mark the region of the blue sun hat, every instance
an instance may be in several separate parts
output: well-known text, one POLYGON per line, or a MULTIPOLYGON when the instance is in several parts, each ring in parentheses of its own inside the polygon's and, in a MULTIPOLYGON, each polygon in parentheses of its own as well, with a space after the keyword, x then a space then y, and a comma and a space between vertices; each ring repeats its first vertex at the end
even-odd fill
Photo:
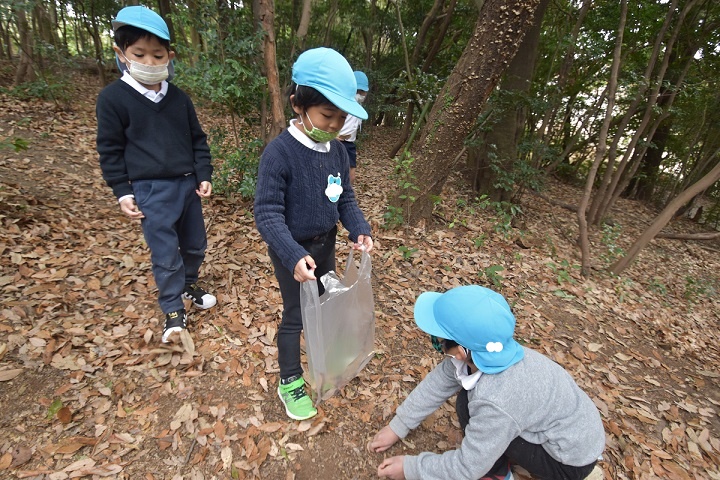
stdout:
POLYGON ((164 40, 170 40, 170 34, 167 24, 161 16, 149 8, 142 6, 129 6, 120 10, 115 18, 111 23, 114 31, 123 26, 127 25, 136 27, 149 32, 164 40))
POLYGON ((357 86, 357 90, 360 90, 368 92, 369 90, 369 83, 367 75, 361 71, 355 71, 354 74, 356 80, 357 86))
POLYGON ((299 56, 292 68, 292 80, 298 85, 311 87, 317 90, 338 108, 356 117, 366 120, 368 115, 364 108, 356 101, 357 83, 351 67, 345 58, 335 50, 325 47, 321 47, 305 51, 299 56))
POLYGON ((479 370, 488 374, 500 373, 521 360, 525 354, 522 346, 513 339, 515 319, 507 302, 502 295, 487 288, 476 285, 471 285, 453 288, 444 293, 426 292, 419 296, 414 307, 414 317, 418 327, 427 333, 440 338, 453 340, 472 352, 472 360, 479 370))
MULTIPOLYGON (((111 22, 114 32, 121 27, 126 26, 132 26, 146 31, 153 34, 159 38, 165 40, 170 41, 170 33, 166 22, 158 13, 144 6, 129 6, 120 10, 115 18, 111 22)), ((174 63, 172 60, 168 66, 169 75, 168 82, 174 77, 174 63)), ((127 70, 127 66, 116 58, 116 63, 121 73, 127 70)))

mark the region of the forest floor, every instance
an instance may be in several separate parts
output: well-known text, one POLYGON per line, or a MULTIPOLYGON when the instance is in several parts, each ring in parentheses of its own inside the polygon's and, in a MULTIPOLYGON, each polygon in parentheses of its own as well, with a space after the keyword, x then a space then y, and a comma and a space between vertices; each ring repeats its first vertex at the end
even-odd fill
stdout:
MULTIPOLYGON (((381 228, 387 196, 395 190, 388 151, 397 134, 390 129, 366 127, 359 148, 361 159, 356 190, 360 205, 373 226, 376 248, 372 255, 376 322, 375 356, 357 378, 320 406, 319 416, 304 422, 288 421, 276 395, 277 375, 275 339, 282 306, 266 247, 254 227, 250 202, 216 196, 204 202, 209 248, 201 279, 218 297, 218 306, 208 311, 189 310, 191 343, 165 345, 159 342, 162 322, 147 253, 138 223, 123 217, 100 175, 95 148, 94 99, 99 88, 86 83, 69 110, 50 103, 19 100, 0 93, 0 139, 20 137, 30 142, 27 152, 0 151, 0 478, 247 479, 372 479, 383 456, 452 449, 462 441, 451 401, 385 454, 367 453, 366 442, 385 424, 408 393, 441 358, 412 320, 412 306, 418 294, 476 282, 497 289, 508 298, 517 317, 516 338, 565 366, 600 409, 608 436, 602 467, 606 479, 720 479, 720 257, 717 243, 657 239, 620 278, 604 271, 617 248, 627 248, 658 213, 640 203, 620 200, 611 215, 622 234, 616 239, 596 231, 590 236, 594 267, 590 278, 580 277, 575 214, 529 195, 522 198, 518 228, 511 228, 490 209, 483 209, 458 176, 449 180, 431 224, 391 230, 381 228)), ((581 189, 553 182, 545 193, 568 204, 577 202, 581 189)), ((699 231, 696 224, 680 219, 667 226, 667 231, 699 231)), ((202 108, 200 118, 207 130, 221 118, 202 108)), ((338 266, 349 252, 344 237, 339 237, 338 266)))

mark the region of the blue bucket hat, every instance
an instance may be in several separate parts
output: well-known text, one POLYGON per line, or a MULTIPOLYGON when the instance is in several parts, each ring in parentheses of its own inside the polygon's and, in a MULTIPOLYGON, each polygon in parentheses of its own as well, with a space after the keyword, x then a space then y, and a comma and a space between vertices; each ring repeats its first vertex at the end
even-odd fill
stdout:
MULTIPOLYGON (((144 6, 129 6, 120 10, 115 18, 111 22, 114 32, 121 27, 126 26, 132 26, 146 31, 153 34, 159 38, 170 41, 170 34, 167 24, 161 16, 154 11, 144 6)), ((172 60, 168 66, 168 77, 167 81, 171 81, 174 76, 174 63, 172 60)), ((116 57, 116 63, 121 74, 127 70, 127 66, 116 57)))
POLYGON ((111 21, 114 32, 119 28, 127 25, 136 27, 149 32, 164 40, 170 40, 170 34, 167 24, 161 16, 149 8, 142 6, 128 6, 119 11, 116 18, 111 21))
POLYGON ((357 86, 357 90, 360 90, 368 92, 369 90, 369 83, 367 75, 361 71, 355 71, 354 74, 356 80, 357 86))
POLYGON ((305 51, 299 56, 292 68, 292 80, 298 85, 311 87, 317 90, 339 109, 361 119, 367 120, 368 115, 364 108, 356 101, 357 83, 351 67, 345 58, 338 52, 329 48, 321 47, 305 51))
POLYGON ((444 293, 426 292, 419 296, 414 307, 414 318, 419 328, 433 336, 455 341, 472 352, 472 361, 482 373, 493 374, 501 372, 520 361, 524 355, 523 347, 513 339, 515 319, 507 302, 502 295, 487 288, 476 285, 470 285, 453 288, 444 293))

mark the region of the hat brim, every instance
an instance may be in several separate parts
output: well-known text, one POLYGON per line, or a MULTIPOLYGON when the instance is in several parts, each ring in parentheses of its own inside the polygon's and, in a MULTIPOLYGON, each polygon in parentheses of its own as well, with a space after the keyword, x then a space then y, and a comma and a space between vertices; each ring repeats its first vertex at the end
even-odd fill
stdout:
POLYGON ((431 335, 445 339, 450 339, 447 331, 438 325, 434 313, 434 307, 435 303, 443 294, 436 292, 424 292, 417 299, 414 306, 414 318, 418 327, 425 332, 431 335))
POLYGON ((363 120, 367 120, 368 116, 366 111, 354 98, 348 99, 336 93, 322 87, 311 85, 309 85, 317 90, 339 109, 347 113, 363 120))
POLYGON ((120 21, 113 20, 111 23, 113 27, 113 31, 115 31, 119 28, 123 26, 134 26, 141 29, 153 34, 159 38, 170 41, 169 36, 164 32, 151 26, 147 26, 139 27, 130 23, 120 21))

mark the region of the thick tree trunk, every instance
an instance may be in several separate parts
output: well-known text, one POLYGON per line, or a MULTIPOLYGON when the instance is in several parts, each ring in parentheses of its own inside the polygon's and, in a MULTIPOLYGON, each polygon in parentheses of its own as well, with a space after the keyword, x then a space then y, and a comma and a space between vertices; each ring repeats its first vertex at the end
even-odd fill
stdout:
POLYGON ((35 72, 32 67, 33 59, 32 60, 33 50, 33 46, 32 33, 25 12, 22 8, 16 8, 15 13, 17 21, 17 28, 20 41, 19 46, 19 51, 20 61, 15 73, 14 84, 16 86, 28 81, 35 80, 35 72))
POLYGON ((402 192, 392 202, 397 206, 403 207, 408 220, 413 224, 432 215, 432 197, 439 194, 448 176, 458 160, 457 154, 463 147, 464 140, 471 130, 480 111, 505 70, 516 53, 523 38, 524 33, 532 24, 534 13, 541 0, 487 0, 483 7, 470 40, 449 78, 435 102, 427 123, 424 127, 420 139, 411 150, 416 161, 413 166, 419 192, 415 203, 401 200, 402 192))
MULTIPOLYGON (((508 185, 497 187, 499 178, 498 172, 512 172, 517 158, 517 147, 523 136, 527 114, 527 108, 523 100, 520 105, 510 105, 502 112, 490 131, 482 135, 482 144, 478 147, 469 147, 468 164, 472 177, 468 179, 479 192, 487 195, 493 201, 509 201, 513 195, 512 185, 508 185)), ((549 0, 541 0, 535 13, 532 27, 528 30, 500 85, 500 90, 510 93, 511 97, 518 98, 525 96, 529 92, 535 65, 541 31, 542 20, 549 0)))

